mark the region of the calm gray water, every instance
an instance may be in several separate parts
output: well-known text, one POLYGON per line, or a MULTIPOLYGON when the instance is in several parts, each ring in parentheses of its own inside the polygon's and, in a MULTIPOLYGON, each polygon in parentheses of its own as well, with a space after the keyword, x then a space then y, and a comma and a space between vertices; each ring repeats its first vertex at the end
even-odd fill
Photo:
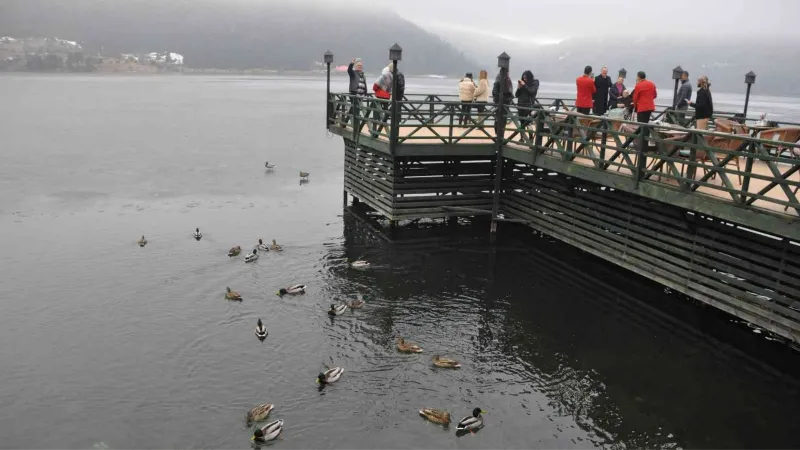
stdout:
POLYGON ((795 420, 800 413, 797 353, 645 281, 547 239, 506 232, 496 253, 485 245, 486 226, 476 226, 475 236, 438 244, 387 245, 374 237, 360 221, 342 214, 342 142, 324 131, 324 84, 318 79, 262 79, 205 77, 0 76, 0 249, 0 305, 0 448, 244 448, 251 445, 243 414, 258 403, 275 402, 273 417, 286 420, 281 448, 572 448, 799 447, 795 420), (422 407, 444 408, 460 418, 477 405, 488 411, 484 430, 464 437, 421 420, 415 412, 422 407), (225 255, 232 245, 252 249, 258 238, 279 240, 286 251, 264 255, 255 265, 225 255), (371 296, 366 308, 332 320, 325 315, 326 305, 358 293, 371 296), (330 359, 347 369, 340 382, 318 392, 313 378, 330 359), (423 355, 398 355, 392 342, 399 333, 424 346, 423 355), (463 361, 459 371, 435 370, 429 361, 438 352, 463 361), (278 298, 274 291, 297 281, 309 285, 307 296, 278 298), (344 259, 363 256, 374 263, 370 271, 348 270, 344 259), (226 285, 238 290, 246 300, 233 304, 222 299, 226 285), (259 317, 271 333, 263 344, 252 333, 259 317), (311 182, 300 185, 297 172, 311 171, 311 182), (272 174, 263 172, 265 159, 279 166, 272 174), (196 226, 206 235, 199 243, 190 237, 196 226), (144 233, 150 242, 143 250, 134 243, 144 233))

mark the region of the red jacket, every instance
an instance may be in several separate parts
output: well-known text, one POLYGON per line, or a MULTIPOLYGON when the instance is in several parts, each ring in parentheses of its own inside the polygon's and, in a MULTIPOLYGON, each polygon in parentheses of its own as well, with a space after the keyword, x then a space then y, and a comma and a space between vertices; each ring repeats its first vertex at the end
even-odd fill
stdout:
POLYGON ((638 112, 646 112, 655 110, 655 100, 657 97, 657 90, 655 84, 649 80, 645 79, 636 84, 634 91, 633 102, 634 109, 638 112))
POLYGON ((391 96, 389 92, 382 89, 380 87, 376 82, 373 86, 373 90, 375 94, 375 97, 382 99, 390 99, 391 96))
POLYGON ((581 76, 576 79, 577 90, 576 107, 583 108, 593 108, 593 97, 596 91, 596 87, 593 78, 588 76, 581 76))

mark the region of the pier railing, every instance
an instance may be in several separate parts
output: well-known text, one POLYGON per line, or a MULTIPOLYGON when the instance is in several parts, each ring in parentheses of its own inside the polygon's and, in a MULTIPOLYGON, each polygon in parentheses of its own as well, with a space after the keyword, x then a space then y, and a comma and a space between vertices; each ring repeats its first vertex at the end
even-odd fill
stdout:
MULTIPOLYGON (((724 113, 714 116, 714 131, 699 130, 665 122, 644 124, 602 116, 583 115, 573 111, 572 105, 564 99, 540 99, 540 106, 531 109, 510 105, 505 106, 502 147, 504 157, 597 181, 600 173, 613 174, 613 182, 630 190, 645 189, 653 185, 669 188, 658 192, 700 193, 746 208, 756 208, 773 214, 795 216, 800 215, 798 192, 800 188, 800 126, 785 126, 772 129, 748 128, 724 113)), ((453 97, 436 95, 410 96, 399 102, 396 124, 392 128, 390 100, 331 93, 329 100, 334 105, 329 127, 354 140, 373 139, 374 146, 393 155, 398 152, 406 156, 438 145, 442 154, 463 152, 468 148, 483 154, 495 154, 497 146, 497 106, 491 103, 470 105, 469 118, 464 113, 463 104, 453 97)), ((667 110, 659 112, 662 116, 670 114, 667 110)))

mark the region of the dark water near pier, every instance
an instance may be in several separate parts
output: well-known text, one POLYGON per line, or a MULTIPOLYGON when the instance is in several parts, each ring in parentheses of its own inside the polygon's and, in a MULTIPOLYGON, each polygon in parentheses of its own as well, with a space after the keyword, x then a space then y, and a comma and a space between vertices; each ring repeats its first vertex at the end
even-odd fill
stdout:
POLYGON ((361 221, 341 213, 342 144, 324 132, 324 85, 317 79, 265 79, 184 77, 0 77, 2 151, 0 155, 0 281, 0 448, 243 448, 250 444, 243 414, 263 401, 277 404, 272 417, 285 419, 283 448, 574 448, 799 447, 795 423, 800 412, 799 353, 638 278, 568 247, 512 228, 505 229, 496 252, 485 244, 486 226, 464 227, 460 238, 438 243, 383 244, 361 221), (462 438, 418 418, 420 407, 443 407, 459 418, 478 405, 488 411, 484 430, 462 438), (236 243, 248 251, 260 237, 284 243, 284 253, 264 255, 255 265, 225 255, 236 243), (369 294, 368 307, 331 321, 324 313, 326 305, 357 293, 369 294), (341 381, 319 393, 313 377, 330 358, 347 370, 341 381), (424 346, 426 353, 413 356, 396 354, 393 342, 398 333, 424 346), (429 358, 438 352, 462 360, 459 371, 433 370, 429 358), (310 286, 306 296, 277 298, 275 290, 298 281, 310 286), (367 272, 347 269, 344 258, 364 256, 376 266, 367 272), (252 333, 259 317, 271 333, 263 344, 252 333), (246 297, 241 305, 223 300, 226 285, 246 297), (312 172, 310 183, 298 184, 299 170, 312 172), (273 174, 262 171, 265 159, 279 166, 273 174), (206 236, 196 243, 189 234, 199 226, 206 236), (134 244, 142 233, 151 241, 143 250, 134 244))

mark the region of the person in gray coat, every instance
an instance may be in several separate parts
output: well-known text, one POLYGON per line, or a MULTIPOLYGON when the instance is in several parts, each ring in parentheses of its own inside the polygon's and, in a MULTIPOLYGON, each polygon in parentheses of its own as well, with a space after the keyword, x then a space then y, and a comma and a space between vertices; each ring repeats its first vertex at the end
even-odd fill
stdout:
POLYGON ((363 63, 361 58, 353 58, 347 69, 349 77, 349 93, 355 97, 351 97, 351 106, 344 118, 343 125, 346 125, 349 121, 355 110, 356 102, 360 101, 354 96, 363 97, 367 96, 367 88, 365 76, 363 72, 363 63))
POLYGON ((691 83, 688 82, 689 75, 688 71, 684 71, 681 75, 681 83, 679 86, 675 102, 675 107, 678 112, 676 115, 679 124, 683 124, 685 117, 685 113, 689 106, 692 93, 692 88, 691 83))

